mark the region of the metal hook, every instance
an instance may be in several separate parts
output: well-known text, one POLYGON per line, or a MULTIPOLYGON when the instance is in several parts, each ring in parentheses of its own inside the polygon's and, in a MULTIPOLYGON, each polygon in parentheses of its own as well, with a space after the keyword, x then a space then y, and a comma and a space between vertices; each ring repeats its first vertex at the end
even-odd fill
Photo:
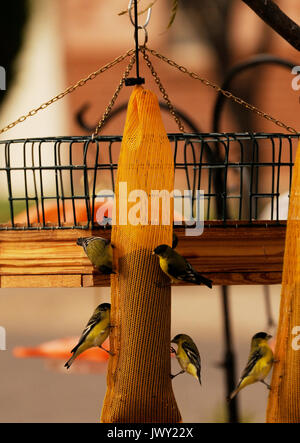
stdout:
MULTIPOLYGON (((139 25, 138 24, 137 29, 143 29, 145 34, 144 43, 142 46, 145 46, 148 41, 148 33, 147 29, 146 29, 149 23, 151 16, 152 11, 152 7, 149 7, 148 10, 146 20, 144 24, 143 25, 139 25)), ((135 0, 130 0, 129 2, 128 9, 129 17, 131 22, 134 27, 136 27, 136 23, 132 15, 132 9, 133 1, 135 0)))
POLYGON ((141 78, 139 72, 139 54, 140 48, 138 40, 138 30, 143 29, 145 33, 145 37, 143 47, 145 47, 148 40, 148 33, 146 28, 149 23, 151 15, 152 7, 148 8, 147 16, 145 22, 142 26, 138 24, 138 6, 137 8, 138 0, 130 0, 128 7, 128 12, 130 20, 135 29, 134 39, 135 39, 136 66, 136 78, 125 78, 125 85, 127 86, 140 85, 145 83, 144 78, 141 78), (132 13, 132 7, 134 1, 134 20, 132 13))
MULTIPOLYGON (((148 26, 151 16, 152 10, 152 6, 148 8, 148 10, 146 20, 143 26, 139 25, 138 28, 139 29, 144 29, 146 33, 146 27, 148 26)), ((135 28, 135 22, 132 16, 132 5, 134 0, 130 0, 129 2, 128 9, 129 17, 132 24, 135 28)))
POLYGON ((145 47, 148 41, 148 33, 147 29, 143 27, 139 27, 139 29, 143 29, 145 33, 144 42, 142 46, 145 47))

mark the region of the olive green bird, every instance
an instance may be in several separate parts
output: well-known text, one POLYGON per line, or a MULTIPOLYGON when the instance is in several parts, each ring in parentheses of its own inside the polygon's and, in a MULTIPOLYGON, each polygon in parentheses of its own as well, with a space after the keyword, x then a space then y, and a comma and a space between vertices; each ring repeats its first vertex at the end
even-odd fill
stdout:
POLYGON ((199 352, 197 347, 191 337, 185 334, 178 334, 172 339, 171 343, 177 344, 177 352, 171 347, 171 351, 175 353, 178 361, 182 369, 179 373, 170 376, 172 379, 178 375, 186 372, 194 377, 198 380, 201 386, 201 360, 199 352))
POLYGON ((198 285, 203 284, 212 289, 212 281, 206 278, 196 271, 187 260, 168 245, 163 244, 156 247, 152 253, 159 257, 159 263, 162 270, 171 280, 171 283, 178 283, 182 281, 198 285))
POLYGON ((264 332, 259 332, 252 337, 251 343, 251 347, 249 356, 247 364, 242 374, 236 389, 231 393, 228 400, 233 399, 238 393, 241 390, 247 386, 256 382, 260 382, 266 385, 271 390, 270 386, 263 380, 266 378, 270 371, 274 362, 273 352, 272 351, 268 344, 268 341, 272 336, 264 332))
POLYGON ((111 355, 113 355, 111 352, 102 347, 103 343, 109 335, 111 327, 110 322, 110 311, 111 305, 108 303, 103 303, 98 306, 95 310, 93 314, 82 333, 77 345, 71 350, 72 356, 64 365, 67 369, 71 366, 76 357, 88 349, 92 347, 99 347, 107 352, 111 355))
POLYGON ((101 237, 88 237, 84 238, 77 238, 77 245, 82 246, 87 256, 91 262, 101 273, 106 274, 113 274, 115 273, 112 268, 113 254, 113 247, 109 240, 101 237))

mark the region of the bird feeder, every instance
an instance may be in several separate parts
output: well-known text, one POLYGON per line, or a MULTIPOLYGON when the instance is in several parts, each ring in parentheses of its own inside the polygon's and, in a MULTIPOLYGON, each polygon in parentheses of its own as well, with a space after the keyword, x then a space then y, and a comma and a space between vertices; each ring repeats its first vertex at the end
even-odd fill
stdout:
MULTIPOLYGON (((112 323, 114 327, 110 337, 110 347, 114 354, 109 360, 106 394, 101 415, 101 422, 180 422, 181 418, 172 389, 170 376, 170 352, 171 290, 150 251, 160 243, 171 244, 173 231, 179 237, 178 250, 197 269, 215 285, 267 285, 281 283, 287 222, 280 219, 280 196, 287 189, 291 189, 295 156, 300 134, 295 130, 220 87, 148 47, 146 24, 142 27, 145 31, 145 42, 141 47, 138 43, 137 5, 135 1, 135 48, 77 83, 46 103, 2 129, 3 133, 80 87, 111 67, 128 58, 130 62, 110 103, 92 136, 32 138, 17 140, 0 140, 0 180, 7 193, 7 218, 0 221, 0 287, 76 287, 111 286, 112 323), (155 57, 251 111, 273 122, 288 133, 187 133, 161 82, 152 62, 155 57), (115 247, 114 261, 117 275, 105 276, 95 271, 76 241, 78 237, 94 235, 110 238, 115 247), (139 189, 148 199, 153 191, 176 191, 170 201, 170 222, 165 224, 161 209, 152 225, 147 222, 151 219, 151 206, 134 207, 134 201, 126 200, 120 189, 121 183, 126 183, 127 195, 139 189), (103 136, 99 133, 124 84, 134 87, 128 106, 124 135, 103 136), (140 54, 144 60, 161 91, 167 107, 178 125, 180 133, 166 134, 162 123, 158 101, 154 93, 144 88, 139 72, 140 54), (184 203, 184 191, 188 191, 188 216, 179 213, 184 203), (269 218, 259 219, 266 202, 270 204, 269 218), (137 224, 127 223, 132 211, 139 220, 137 224), (195 216, 201 190, 201 218, 195 216), (20 194, 16 188, 18 180, 23 180, 24 193, 20 194), (112 228, 106 225, 105 216, 115 218, 112 228), (134 63, 137 70, 135 78, 128 78, 134 63), (205 226, 201 236, 197 224, 202 219, 205 226), (109 186, 101 188, 104 176, 109 186), (179 214, 174 221, 174 208, 179 214), (125 215, 126 223, 119 218, 125 215), (115 207, 111 203, 115 195, 115 207)), ((299 323, 300 296, 297 285, 298 245, 297 208, 298 168, 293 183, 286 245, 283 290, 277 350, 281 366, 275 366, 268 415, 269 421, 300 421, 299 361, 293 352, 284 347, 290 339, 292 327, 299 323), (291 391, 296 382, 297 390, 291 391)))

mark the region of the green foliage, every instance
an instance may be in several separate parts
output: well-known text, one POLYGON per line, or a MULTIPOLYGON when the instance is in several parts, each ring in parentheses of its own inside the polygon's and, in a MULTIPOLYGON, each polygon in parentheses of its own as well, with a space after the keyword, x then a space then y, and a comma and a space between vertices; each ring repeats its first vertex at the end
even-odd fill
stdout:
MULTIPOLYGON (((10 208, 8 200, 0 200, 0 223, 6 223, 10 221, 10 208)), ((25 210, 26 210, 26 206, 25 201, 19 201, 17 200, 13 202, 14 214, 15 216, 25 210)), ((32 202, 31 204, 30 202, 29 207, 32 206, 32 202)))
POLYGON ((175 20, 179 5, 179 0, 172 0, 172 4, 171 15, 167 28, 170 28, 175 20))

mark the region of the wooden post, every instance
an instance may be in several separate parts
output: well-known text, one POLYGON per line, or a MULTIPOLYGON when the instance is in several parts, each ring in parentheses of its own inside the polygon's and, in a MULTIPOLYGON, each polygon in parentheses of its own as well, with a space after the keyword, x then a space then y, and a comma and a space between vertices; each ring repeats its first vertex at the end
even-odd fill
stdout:
POLYGON ((299 344, 300 330, 300 195, 299 191, 300 187, 300 145, 299 143, 294 167, 287 226, 287 230, 282 283, 281 298, 280 315, 277 333, 275 355, 275 360, 272 378, 271 387, 267 411, 267 423, 300 423, 300 348, 299 344))

